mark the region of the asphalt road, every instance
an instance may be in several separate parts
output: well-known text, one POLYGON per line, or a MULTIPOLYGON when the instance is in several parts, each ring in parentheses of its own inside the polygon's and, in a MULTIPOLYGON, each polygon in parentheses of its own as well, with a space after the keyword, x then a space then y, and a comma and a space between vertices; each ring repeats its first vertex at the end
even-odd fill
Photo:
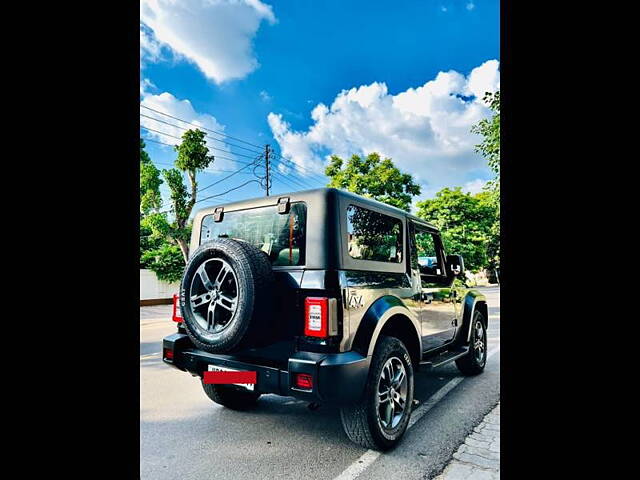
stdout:
POLYGON ((315 411, 308 410, 306 403, 292 398, 264 394, 255 410, 248 412, 234 412, 211 402, 205 395, 197 378, 163 364, 160 358, 161 339, 177 329, 170 319, 170 307, 141 308, 140 385, 140 475, 142 479, 230 479, 300 478, 319 479, 430 479, 440 472, 467 435, 498 402, 500 397, 500 292, 498 287, 481 288, 487 296, 489 307, 489 359, 485 371, 479 376, 467 378, 461 376, 454 364, 415 374, 416 397, 422 403, 414 412, 411 425, 400 445, 391 452, 379 454, 352 444, 343 432, 337 408, 324 405, 315 411))

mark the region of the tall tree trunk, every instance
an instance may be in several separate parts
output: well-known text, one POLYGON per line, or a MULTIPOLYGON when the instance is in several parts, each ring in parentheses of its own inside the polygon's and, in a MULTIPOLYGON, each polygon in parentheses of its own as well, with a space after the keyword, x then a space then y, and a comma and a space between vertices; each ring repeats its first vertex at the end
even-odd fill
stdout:
POLYGON ((175 239, 178 244, 180 248, 186 265, 187 261, 188 263, 189 250, 189 246, 187 242, 185 240, 181 239, 175 239))

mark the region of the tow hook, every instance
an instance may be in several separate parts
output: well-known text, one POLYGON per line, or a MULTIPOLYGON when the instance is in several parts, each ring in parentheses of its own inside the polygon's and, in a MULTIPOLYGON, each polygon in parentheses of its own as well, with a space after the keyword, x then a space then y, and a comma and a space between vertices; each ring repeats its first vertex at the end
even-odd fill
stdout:
POLYGON ((309 403, 307 407, 308 407, 309 410, 314 411, 318 409, 321 405, 320 404, 315 402, 310 402, 312 403, 309 403))

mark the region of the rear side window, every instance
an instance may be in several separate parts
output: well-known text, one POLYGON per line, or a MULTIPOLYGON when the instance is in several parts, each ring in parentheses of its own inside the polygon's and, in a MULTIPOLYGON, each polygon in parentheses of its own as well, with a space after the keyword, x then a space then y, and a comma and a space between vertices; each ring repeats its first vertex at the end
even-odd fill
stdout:
POLYGON ((307 209, 303 202, 292 203, 288 214, 279 214, 276 206, 262 207, 244 210, 224 212, 222 222, 215 222, 213 214, 207 215, 203 217, 200 235, 200 244, 219 238, 230 238, 243 240, 252 244, 266 253, 273 266, 296 266, 305 264, 306 228, 307 209))
POLYGON ((355 259, 394 263, 401 263, 403 259, 402 223, 399 219, 350 204, 347 209, 347 221, 348 235, 347 242, 349 255, 355 259))

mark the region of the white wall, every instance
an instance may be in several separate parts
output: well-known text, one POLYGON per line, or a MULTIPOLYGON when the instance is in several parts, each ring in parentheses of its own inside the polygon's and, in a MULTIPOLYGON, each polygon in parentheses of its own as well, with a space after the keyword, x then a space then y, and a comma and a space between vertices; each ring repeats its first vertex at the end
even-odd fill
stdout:
POLYGON ((171 299, 174 293, 179 293, 179 282, 173 283, 169 283, 158 280, 154 272, 147 269, 140 269, 140 300, 161 299, 171 299))

